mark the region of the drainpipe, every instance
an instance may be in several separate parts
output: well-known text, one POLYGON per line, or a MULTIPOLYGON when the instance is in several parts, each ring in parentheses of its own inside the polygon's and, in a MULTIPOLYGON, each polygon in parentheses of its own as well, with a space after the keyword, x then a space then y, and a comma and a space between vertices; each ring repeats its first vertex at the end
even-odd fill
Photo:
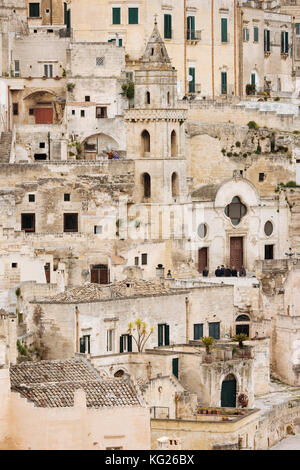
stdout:
POLYGON ((76 321, 76 353, 79 353, 79 311, 78 306, 75 307, 76 321))
POLYGON ((48 132, 48 159, 50 162, 50 132, 48 132))
POLYGON ((189 299, 187 296, 185 300, 186 310, 186 344, 190 343, 189 342, 189 299))
POLYGON ((184 83, 185 97, 187 94, 187 0, 184 0, 184 83))
POLYGON ((214 0, 212 0, 211 5, 211 31, 212 49, 211 48, 212 56, 212 98, 214 101, 215 97, 215 89, 214 70, 214 0))
POLYGON ((11 130, 10 127, 10 118, 11 114, 10 105, 10 86, 8 86, 8 97, 7 114, 7 125, 8 129, 6 130, 10 131, 11 130))
POLYGON ((237 34, 237 9, 236 0, 234 0, 234 94, 236 97, 237 93, 237 80, 236 73, 236 52, 237 34))
POLYGON ((50 0, 50 23, 52 26, 53 22, 53 18, 52 9, 53 5, 52 0, 50 0))

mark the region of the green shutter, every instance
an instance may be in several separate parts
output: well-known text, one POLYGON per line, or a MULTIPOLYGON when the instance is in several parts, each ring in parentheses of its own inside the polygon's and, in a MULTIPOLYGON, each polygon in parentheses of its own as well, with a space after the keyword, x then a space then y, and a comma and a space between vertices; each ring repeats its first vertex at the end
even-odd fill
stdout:
POLYGON ((165 325, 165 345, 169 345, 170 343, 170 329, 169 325, 165 325))
POLYGON ((254 42, 258 42, 259 40, 259 29, 258 27, 254 27, 254 42))
POLYGON ((132 352, 132 336, 130 335, 128 335, 128 352, 132 352))
POLYGON ((138 24, 138 8, 129 8, 128 11, 128 23, 131 24, 138 24))
POLYGON ((195 91, 195 68, 189 68, 189 75, 193 77, 193 80, 189 82, 189 93, 194 93, 195 91))
POLYGON ((85 339, 86 338, 82 337, 80 339, 80 353, 83 353, 84 355, 85 351, 85 339))
POLYGON ((123 39, 119 39, 119 47, 122 47, 123 45, 123 39))
POLYGON ((194 324, 194 340, 198 340, 202 338, 203 336, 203 324, 194 324))
POLYGON ((221 72, 221 94, 227 94, 227 72, 221 72))
POLYGON ((192 40, 195 39, 195 18, 194 16, 191 16, 187 17, 187 38, 188 40, 192 40))
POLYGON ((178 378, 179 364, 179 359, 177 358, 173 358, 172 361, 172 372, 175 377, 178 378))
POLYGON ((251 76, 251 85, 256 85, 256 78, 255 73, 252 73, 251 76))
POLYGON ((163 325, 158 325, 158 346, 162 346, 163 344, 163 325))
POLYGON ((211 322, 213 323, 209 323, 209 336, 215 339, 220 339, 220 323, 218 322, 211 322))
POLYGON ((227 18, 221 18, 221 42, 224 43, 228 42, 227 31, 227 18))
POLYGON ((116 25, 121 24, 121 9, 119 8, 112 8, 112 24, 116 25))
POLYGON ((172 37, 172 16, 169 14, 165 14, 164 17, 164 38, 167 39, 171 39, 172 37))
POLYGON ((285 53, 288 53, 289 45, 288 32, 285 32, 285 53))
POLYGON ((120 353, 123 353, 124 352, 123 341, 123 336, 120 336, 120 353))

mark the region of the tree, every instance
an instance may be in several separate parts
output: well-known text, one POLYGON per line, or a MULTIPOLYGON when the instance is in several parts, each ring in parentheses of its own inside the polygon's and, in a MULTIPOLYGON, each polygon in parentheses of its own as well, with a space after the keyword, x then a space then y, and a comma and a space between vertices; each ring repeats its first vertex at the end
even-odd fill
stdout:
POLYGON ((132 322, 128 324, 128 332, 132 337, 136 344, 139 353, 143 352, 145 345, 152 333, 153 333, 154 329, 152 327, 148 332, 147 325, 145 322, 138 318, 133 324, 132 322), (133 331, 136 331, 136 336, 132 335, 133 331))
POLYGON ((202 342, 206 348, 206 353, 209 354, 210 354, 210 350, 212 345, 214 344, 215 340, 215 339, 209 336, 208 337, 204 337, 202 338, 202 342))

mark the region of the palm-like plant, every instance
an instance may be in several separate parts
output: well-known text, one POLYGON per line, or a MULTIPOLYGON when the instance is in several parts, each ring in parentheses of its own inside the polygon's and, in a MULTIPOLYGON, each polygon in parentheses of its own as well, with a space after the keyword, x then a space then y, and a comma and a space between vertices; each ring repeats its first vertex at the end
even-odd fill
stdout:
POLYGON ((209 354, 210 354, 211 346, 214 344, 215 340, 215 339, 209 336, 207 337, 205 337, 201 338, 202 342, 206 348, 206 353, 209 354))
POLYGON ((244 347, 243 342, 244 341, 248 340, 249 339, 247 335, 242 333, 238 334, 233 338, 233 342, 234 341, 239 343, 239 348, 242 349, 244 347))
POLYGON ((154 329, 152 327, 148 332, 148 328, 146 323, 139 318, 134 322, 130 322, 128 325, 128 332, 132 337, 136 344, 139 353, 143 352, 145 345, 152 333, 153 333, 154 329), (136 331, 136 336, 132 335, 133 331, 136 331))

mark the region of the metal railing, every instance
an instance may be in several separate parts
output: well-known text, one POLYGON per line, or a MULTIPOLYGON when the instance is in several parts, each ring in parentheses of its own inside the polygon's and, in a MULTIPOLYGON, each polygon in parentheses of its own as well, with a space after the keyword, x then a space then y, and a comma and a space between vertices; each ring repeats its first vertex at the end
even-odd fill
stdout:
POLYGON ((187 31, 187 40, 189 41, 193 41, 197 42, 201 40, 201 30, 197 30, 189 29, 187 31))

